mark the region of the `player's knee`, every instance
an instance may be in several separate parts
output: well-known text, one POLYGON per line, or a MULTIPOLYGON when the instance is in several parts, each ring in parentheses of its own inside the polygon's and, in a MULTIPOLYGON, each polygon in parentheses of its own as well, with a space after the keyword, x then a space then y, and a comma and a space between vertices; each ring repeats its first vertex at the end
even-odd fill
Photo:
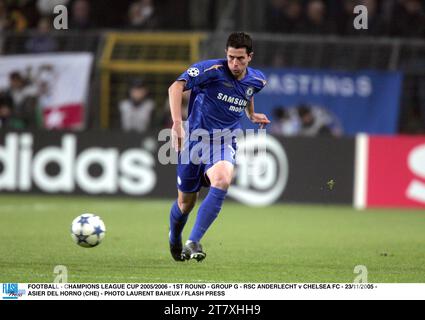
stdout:
POLYGON ((216 175, 218 176, 211 177, 211 186, 212 186, 219 189, 226 190, 229 188, 232 179, 231 176, 223 175, 216 175))
POLYGON ((178 205, 180 209, 180 211, 184 214, 188 214, 191 212, 195 205, 196 201, 196 198, 195 200, 191 199, 178 199, 178 205))

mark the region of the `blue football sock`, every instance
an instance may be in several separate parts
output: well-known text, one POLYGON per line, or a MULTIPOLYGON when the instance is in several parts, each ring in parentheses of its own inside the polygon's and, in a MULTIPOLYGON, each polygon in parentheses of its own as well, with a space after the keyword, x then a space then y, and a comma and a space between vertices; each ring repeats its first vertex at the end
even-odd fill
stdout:
POLYGON ((207 230, 213 222, 217 217, 221 209, 222 205, 227 193, 228 192, 217 188, 211 187, 206 197, 202 203, 199 209, 194 227, 193 228, 189 240, 195 242, 199 242, 207 230))
POLYGON ((172 244, 176 244, 181 241, 181 235, 189 216, 189 214, 183 214, 178 206, 177 201, 175 201, 171 209, 170 216, 170 241, 172 244))

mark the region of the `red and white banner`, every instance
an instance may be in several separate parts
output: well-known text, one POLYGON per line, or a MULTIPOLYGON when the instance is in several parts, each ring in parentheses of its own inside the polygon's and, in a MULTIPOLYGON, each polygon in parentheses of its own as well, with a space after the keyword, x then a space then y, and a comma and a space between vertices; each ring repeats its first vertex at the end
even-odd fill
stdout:
POLYGON ((356 176, 354 200, 356 208, 375 207, 398 207, 425 208, 425 136, 419 137, 398 136, 394 137, 374 136, 367 136, 361 135, 357 137, 356 150, 356 176))
POLYGON ((42 116, 43 126, 48 129, 75 129, 82 128, 84 124, 85 111, 91 67, 93 62, 93 56, 89 53, 69 53, 59 54, 20 55, 16 55, 0 57, 0 90, 5 91, 10 90, 10 82, 9 77, 13 72, 17 72, 24 78, 26 82, 23 95, 30 95, 37 98, 39 111, 42 116))

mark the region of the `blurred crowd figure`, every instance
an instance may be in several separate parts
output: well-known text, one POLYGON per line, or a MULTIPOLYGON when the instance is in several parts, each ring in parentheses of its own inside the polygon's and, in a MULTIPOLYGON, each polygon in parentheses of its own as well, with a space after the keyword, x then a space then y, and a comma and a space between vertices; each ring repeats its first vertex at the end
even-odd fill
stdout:
POLYGON ((311 137, 316 136, 329 136, 338 137, 343 134, 343 129, 341 124, 337 117, 333 115, 323 107, 300 104, 299 106, 286 108, 283 106, 277 106, 273 111, 273 115, 271 129, 271 133, 280 136, 307 136, 311 137))
POLYGON ((266 12, 266 31, 282 33, 305 34, 324 34, 386 36, 413 37, 425 37, 425 1, 421 0, 325 0, 269 0, 266 12), (355 5, 362 5, 367 7, 368 11, 368 29, 360 32, 353 27, 354 9, 355 5))
MULTIPOLYGON (((112 1, 96 0, 0 0, 0 30, 11 30, 20 31, 38 28, 40 19, 47 18, 52 19, 54 6, 60 4, 67 6, 70 14, 69 28, 75 30, 85 30, 101 28, 120 28, 134 30, 182 30, 201 29, 212 30, 216 27, 222 13, 228 5, 226 1, 218 0, 182 0, 178 1, 166 0, 128 0, 112 1)), ((326 34, 384 36, 413 37, 425 37, 425 0, 268 0, 264 2, 263 22, 263 30, 255 30, 275 33, 294 34, 326 34), (356 5, 365 5, 368 10, 368 30, 354 30, 353 23, 354 15, 353 10, 356 5)), ((244 3, 249 9, 251 1, 256 0, 251 0, 244 3)))
POLYGON ((168 0, 124 0, 116 1, 94 0, 0 0, 0 31, 13 31, 36 30, 38 26, 40 19, 47 18, 53 21, 54 15, 53 11, 55 6, 60 5, 64 5, 68 8, 69 18, 69 29, 78 31, 85 30, 93 30, 101 28, 115 28, 141 30, 165 29, 186 30, 189 28, 189 0, 174 1, 168 0))
POLYGON ((129 9, 128 16, 128 27, 131 29, 154 29, 158 27, 158 22, 157 13, 154 5, 153 0, 140 0, 132 3, 129 9))
POLYGON ((21 73, 14 71, 9 76, 9 86, 0 90, 0 128, 17 129, 32 129, 38 127, 37 114, 37 88, 29 82, 21 73))
POLYGON ((33 36, 29 37, 25 44, 25 48, 28 53, 42 53, 53 52, 57 50, 59 46, 56 39, 50 35, 52 29, 51 25, 52 25, 51 19, 47 17, 44 17, 39 20, 35 34, 33 36))
POLYGON ((139 133, 143 133, 147 131, 151 122, 153 112, 155 108, 154 100, 149 97, 149 90, 141 79, 136 79, 131 84, 129 90, 128 97, 120 102, 119 108, 121 119, 121 129, 125 131, 134 131, 139 133))
MULTIPOLYGON (((85 31, 113 28, 135 31, 176 30, 215 30, 230 3, 226 0, 125 0, 116 1, 96 0, 0 0, 0 31, 11 31, 20 32, 31 29, 25 41, 22 53, 45 53, 64 50, 65 43, 55 36, 53 25, 53 10, 56 5, 65 5, 68 9, 70 30, 85 31)), ((250 11, 256 2, 261 28, 254 31, 287 34, 358 36, 383 36, 425 39, 425 0, 263 0, 259 6, 257 0, 247 0, 240 3, 235 10, 250 11), (353 26, 354 12, 355 5, 365 5, 368 10, 368 30, 355 30, 353 26)), ((34 92, 34 85, 24 76, 17 72, 10 76, 10 86, 0 92, 0 126, 5 126, 29 128, 37 124, 36 100, 41 96, 34 92)), ((120 103, 121 127, 125 130, 147 131, 154 117, 153 125, 168 126, 170 121, 167 102, 165 108, 155 107, 146 87, 132 87, 133 94, 120 103), (134 119, 142 116, 146 118, 136 124, 134 119)), ((318 113, 319 109, 307 107, 294 110, 284 109, 276 111, 275 118, 279 120, 273 130, 282 134, 290 134, 295 131, 304 134, 316 130, 317 119, 326 119, 318 113), (312 117, 316 120, 309 124, 312 117)), ((425 82, 423 76, 417 77, 411 87, 415 90, 410 101, 402 102, 415 112, 413 116, 409 114, 401 120, 408 123, 407 119, 418 119, 418 130, 425 130, 425 82)), ((268 62, 271 66, 278 67, 286 66, 285 57, 280 51, 274 50, 268 62)), ((413 66, 408 69, 423 70, 423 56, 418 55, 413 66)), ((6 47, 5 37, 0 36, 0 46, 6 47)), ((235 21, 235 26, 245 19, 239 17, 235 21)), ((331 130, 331 135, 339 132, 331 130)))

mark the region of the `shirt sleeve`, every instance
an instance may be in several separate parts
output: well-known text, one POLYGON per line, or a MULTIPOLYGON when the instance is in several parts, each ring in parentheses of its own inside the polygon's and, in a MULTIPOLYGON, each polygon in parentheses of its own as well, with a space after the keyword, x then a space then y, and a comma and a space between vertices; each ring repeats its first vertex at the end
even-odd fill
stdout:
POLYGON ((266 86, 267 82, 265 77, 263 73, 259 71, 258 70, 258 74, 254 78, 256 81, 255 89, 255 93, 257 93, 259 92, 266 86))
POLYGON ((182 80, 186 81, 185 90, 190 90, 197 86, 201 86, 206 84, 217 77, 217 73, 218 65, 216 66, 208 67, 201 63, 197 63, 190 67, 177 78, 177 81, 182 80))

